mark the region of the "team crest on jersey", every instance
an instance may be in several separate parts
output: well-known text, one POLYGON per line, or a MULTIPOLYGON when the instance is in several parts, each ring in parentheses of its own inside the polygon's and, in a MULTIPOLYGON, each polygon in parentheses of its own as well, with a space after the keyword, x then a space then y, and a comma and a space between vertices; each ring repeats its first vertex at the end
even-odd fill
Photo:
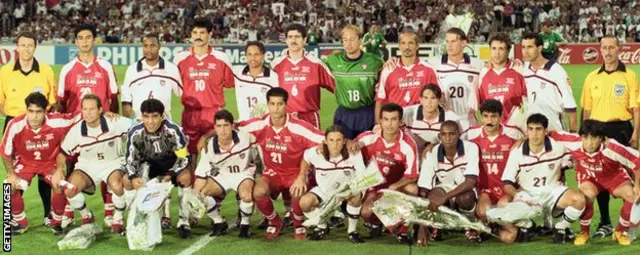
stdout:
POLYGON ((305 73, 310 73, 310 68, 307 66, 303 66, 302 68, 302 72, 305 73))
POLYGON ((468 77, 468 81, 471 82, 473 82, 474 78, 472 75, 469 75, 468 77))
POLYGON ((502 145, 501 146, 501 151, 510 151, 511 147, 510 145, 504 144, 502 145))
POLYGON ((54 134, 47 134, 45 138, 46 140, 50 140, 54 139, 54 134))
POLYGON ((207 68, 210 69, 211 69, 215 70, 216 68, 216 64, 214 63, 208 63, 208 64, 207 68))
POLYGON ((403 158, 402 157, 400 154, 394 154, 394 160, 399 161, 403 158))
POLYGON ((546 83, 542 82, 544 83, 541 83, 540 87, 541 85, 541 89, 545 89, 546 85, 546 83))
POLYGON ((362 65, 361 63, 361 67, 363 71, 366 70, 366 69, 368 65, 363 63, 362 65))
POLYGON ((112 147, 116 144, 115 143, 114 141, 110 141, 109 143, 108 141, 108 146, 112 147))
POLYGON ((549 169, 552 170, 555 168, 555 164, 553 163, 551 164, 549 164, 549 169))
POLYGON ((44 90, 43 87, 42 87, 36 86, 38 87, 34 87, 32 92, 36 92, 43 93, 44 90))
POLYGON ((240 159, 244 159, 245 158, 245 154, 247 153, 242 153, 239 155, 240 159))
POLYGON ((284 142, 287 143, 291 142, 292 140, 291 136, 284 136, 284 142))
POLYGON ((102 79, 102 73, 99 72, 95 72, 95 78, 98 79, 102 79))
POLYGON ((619 97, 623 95, 625 91, 625 86, 621 84, 615 84, 614 89, 615 95, 619 97))
POLYGON ((345 176, 351 176, 351 171, 347 170, 345 170, 344 173, 345 176))
POLYGON ((512 78, 507 78, 506 81, 507 84, 515 84, 514 79, 512 78))
POLYGON ((164 86, 166 82, 163 80, 160 81, 160 86, 164 87, 162 86, 164 86))
POLYGON ((418 78, 423 77, 424 77, 424 71, 418 71, 417 70, 416 75, 418 78))
POLYGON ((267 88, 263 88, 262 87, 261 92, 264 93, 268 92, 268 89, 267 88))

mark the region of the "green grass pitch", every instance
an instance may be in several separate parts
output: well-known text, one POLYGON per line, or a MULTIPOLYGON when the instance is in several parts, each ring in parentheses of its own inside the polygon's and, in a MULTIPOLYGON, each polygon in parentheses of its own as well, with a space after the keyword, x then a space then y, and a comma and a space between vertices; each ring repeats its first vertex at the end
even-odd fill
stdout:
MULTIPOLYGON (((238 230, 230 230, 227 236, 216 238, 193 254, 240 254, 244 255, 257 254, 368 254, 504 254, 634 254, 640 254, 640 246, 637 241, 630 247, 621 247, 610 239, 594 240, 585 246, 579 248, 569 244, 562 246, 553 244, 551 238, 537 237, 533 242, 524 244, 504 245, 494 239, 481 244, 474 244, 467 242, 463 235, 454 235, 441 242, 436 242, 427 248, 411 247, 398 245, 393 237, 387 234, 381 239, 369 241, 361 245, 354 245, 348 242, 345 229, 331 232, 327 239, 319 242, 293 240, 293 229, 285 229, 277 241, 264 241, 264 231, 253 228, 251 240, 237 238, 238 230)), ((106 254, 113 255, 136 254, 128 249, 125 237, 112 235, 105 227, 105 233, 99 235, 89 249, 80 251, 58 251, 56 244, 59 237, 54 236, 49 229, 42 225, 43 211, 36 185, 32 185, 24 197, 29 223, 29 229, 25 235, 13 237, 13 254, 106 254)), ((164 231, 163 242, 154 249, 153 254, 178 254, 196 243, 210 231, 210 219, 203 219, 194 229, 194 236, 186 240, 179 239, 175 229, 164 231)), ((594 65, 573 65, 565 67, 573 82, 573 92, 579 104, 583 81, 587 74, 598 67, 594 65)), ((322 111, 321 116, 322 126, 326 127, 331 124, 336 105, 333 95, 323 90, 322 97, 322 111)), ((87 198, 88 206, 94 211, 98 225, 103 225, 102 200, 98 194, 87 198)), ((236 205, 232 194, 223 208, 223 214, 230 222, 235 219, 236 205)), ((225 95, 228 109, 237 114, 235 97, 233 90, 226 90, 225 95)), ((175 97, 172 103, 173 119, 180 123, 182 106, 175 97)), ((613 200, 610 208, 613 222, 617 222, 621 204, 619 200, 613 200)), ((126 66, 116 66, 118 81, 123 81, 126 66)), ((177 199, 173 199, 172 213, 174 224, 177 219, 177 199)), ((573 180, 573 172, 569 172, 568 179, 572 188, 576 186, 573 180)), ((256 225, 260 218, 256 209, 252 223, 256 225)), ((598 222, 599 212, 593 219, 594 229, 598 222)), ((282 203, 277 201, 276 208, 282 213, 282 203)), ((4 179, 6 174, 3 168, 0 172, 0 179, 4 179)), ((58 65, 53 67, 57 75, 62 66, 58 65)), ((636 72, 640 72, 640 66, 631 66, 636 72)), ((573 230, 578 232, 578 225, 574 223, 573 230)), ((360 227, 364 238, 368 234, 360 227)), ((175 192, 173 197, 178 198, 175 192)), ((78 226, 78 222, 73 227, 78 226)))

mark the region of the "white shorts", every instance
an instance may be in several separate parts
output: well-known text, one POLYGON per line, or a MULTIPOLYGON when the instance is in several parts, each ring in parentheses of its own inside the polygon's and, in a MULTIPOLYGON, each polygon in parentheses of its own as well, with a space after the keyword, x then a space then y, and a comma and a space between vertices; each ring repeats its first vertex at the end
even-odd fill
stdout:
POLYGON ((565 186, 556 185, 552 186, 541 187, 531 190, 518 192, 514 198, 514 201, 522 201, 534 205, 540 205, 543 211, 543 214, 546 215, 551 214, 554 218, 559 217, 562 210, 561 208, 556 208, 558 202, 563 195, 569 188, 565 186))
POLYGON ((321 204, 328 201, 331 197, 333 194, 333 193, 326 191, 322 189, 318 186, 314 187, 308 191, 312 193, 319 199, 319 203, 321 204))
POLYGON ((247 179, 251 180, 255 180, 253 171, 247 171, 243 172, 231 174, 227 173, 220 173, 215 176, 207 176, 210 178, 220 186, 225 192, 231 190, 236 191, 234 192, 239 192, 239 187, 242 182, 247 179))
POLYGON ((92 182, 93 186, 87 188, 82 191, 89 194, 93 194, 99 186, 102 181, 106 182, 111 174, 116 171, 120 171, 125 172, 122 168, 124 162, 124 158, 115 160, 104 161, 93 163, 80 162, 76 163, 74 171, 80 171, 87 175, 92 182))

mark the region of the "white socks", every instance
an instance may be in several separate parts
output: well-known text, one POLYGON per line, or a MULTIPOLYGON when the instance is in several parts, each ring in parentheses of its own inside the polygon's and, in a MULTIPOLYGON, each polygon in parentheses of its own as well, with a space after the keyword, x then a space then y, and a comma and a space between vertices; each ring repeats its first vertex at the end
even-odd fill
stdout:
POLYGON ((254 203, 252 202, 248 202, 240 201, 239 206, 239 207, 241 214, 241 225, 249 225, 251 216, 254 210, 254 203))
POLYGON ((73 209, 79 211, 83 217, 83 218, 87 217, 91 217, 91 213, 89 209, 86 207, 84 194, 80 193, 79 193, 74 196, 75 197, 69 198, 68 197, 69 204, 73 209))
POLYGON ((579 209, 574 208, 576 207, 570 206, 566 208, 565 207, 563 218, 560 222, 556 223, 555 228, 558 229, 565 229, 570 227, 572 222, 576 221, 582 214, 585 208, 579 209))
POLYGON ((351 233, 355 231, 356 231, 357 224, 360 216, 361 210, 361 206, 355 207, 347 204, 346 208, 348 225, 347 233, 351 233))

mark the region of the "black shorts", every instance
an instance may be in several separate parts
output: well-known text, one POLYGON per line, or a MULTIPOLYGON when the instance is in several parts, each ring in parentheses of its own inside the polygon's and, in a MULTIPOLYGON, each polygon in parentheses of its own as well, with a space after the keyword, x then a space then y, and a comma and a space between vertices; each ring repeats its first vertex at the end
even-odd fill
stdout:
POLYGON ((619 143, 626 146, 630 146, 629 141, 633 133, 633 129, 632 125, 630 121, 612 121, 608 122, 605 122, 605 127, 604 131, 606 137, 614 139, 619 143))

